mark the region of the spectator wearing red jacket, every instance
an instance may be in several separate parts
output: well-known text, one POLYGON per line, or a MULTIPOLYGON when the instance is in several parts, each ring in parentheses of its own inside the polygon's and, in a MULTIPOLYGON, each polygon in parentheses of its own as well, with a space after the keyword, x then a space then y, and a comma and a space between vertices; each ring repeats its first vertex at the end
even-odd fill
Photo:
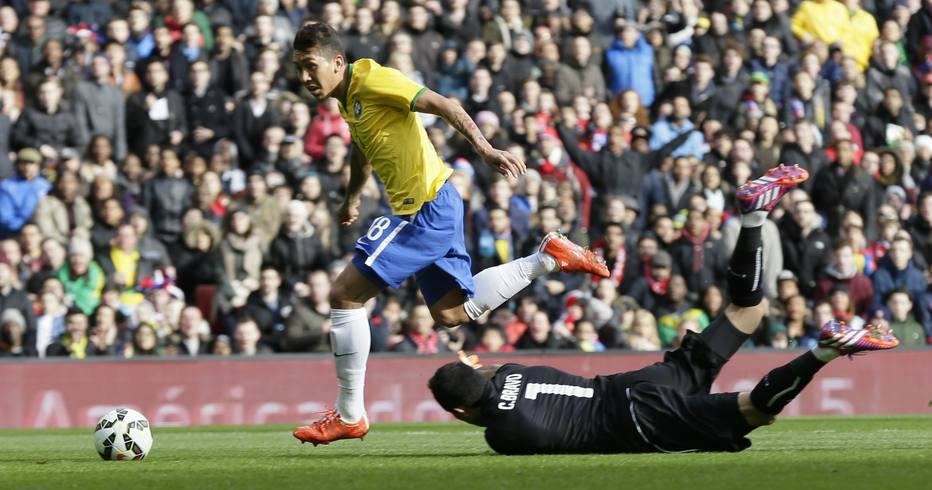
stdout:
POLYGON ((348 125, 339 113, 336 98, 329 98, 317 107, 316 113, 304 138, 305 144, 305 152, 316 161, 324 158, 327 138, 334 134, 341 136, 345 144, 350 144, 350 134, 348 125))

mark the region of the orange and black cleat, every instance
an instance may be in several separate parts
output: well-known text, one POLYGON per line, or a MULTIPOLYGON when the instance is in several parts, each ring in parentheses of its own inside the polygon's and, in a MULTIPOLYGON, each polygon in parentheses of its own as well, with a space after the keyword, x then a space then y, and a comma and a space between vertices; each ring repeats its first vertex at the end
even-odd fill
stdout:
POLYGON ((604 260, 593 252, 574 243, 561 233, 557 232, 550 232, 544 237, 539 248, 540 252, 549 254, 555 259, 561 271, 566 272, 586 272, 604 278, 609 278, 610 274, 604 260))
POLYGON ((322 444, 326 445, 337 440, 358 438, 362 440, 369 430, 369 423, 365 413, 358 422, 351 424, 343 422, 338 412, 333 409, 327 409, 320 420, 314 422, 310 425, 296 428, 292 435, 303 443, 311 443, 315 446, 322 444))

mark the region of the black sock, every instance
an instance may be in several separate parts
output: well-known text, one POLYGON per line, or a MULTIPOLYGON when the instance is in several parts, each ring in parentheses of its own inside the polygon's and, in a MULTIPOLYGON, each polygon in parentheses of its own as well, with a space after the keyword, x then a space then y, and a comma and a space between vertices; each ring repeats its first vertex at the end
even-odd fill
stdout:
POLYGON ((762 253, 761 226, 754 227, 742 227, 740 231, 734 251, 729 262, 727 278, 728 292, 732 303, 741 307, 753 307, 760 303, 763 297, 762 278, 762 253))
POLYGON ((777 414, 797 396, 804 389, 814 376, 826 363, 817 359, 811 350, 787 364, 770 371, 755 387, 750 394, 751 401, 755 408, 763 412, 773 415, 777 414))

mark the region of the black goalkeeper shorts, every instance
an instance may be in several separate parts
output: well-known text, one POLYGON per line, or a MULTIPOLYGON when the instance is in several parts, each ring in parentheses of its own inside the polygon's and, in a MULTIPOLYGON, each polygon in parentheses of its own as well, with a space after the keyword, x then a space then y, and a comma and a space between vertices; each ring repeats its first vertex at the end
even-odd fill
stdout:
POLYGON ((744 436, 753 429, 740 413, 736 393, 709 394, 711 386, 723 366, 749 336, 737 330, 723 313, 700 334, 687 333, 680 347, 665 354, 663 361, 638 370, 609 376, 609 384, 617 399, 625 399, 626 403, 615 405, 617 410, 626 411, 616 416, 629 418, 624 425, 628 428, 624 437, 633 439, 637 448, 645 452, 736 451, 740 451, 750 446, 750 441, 744 436))

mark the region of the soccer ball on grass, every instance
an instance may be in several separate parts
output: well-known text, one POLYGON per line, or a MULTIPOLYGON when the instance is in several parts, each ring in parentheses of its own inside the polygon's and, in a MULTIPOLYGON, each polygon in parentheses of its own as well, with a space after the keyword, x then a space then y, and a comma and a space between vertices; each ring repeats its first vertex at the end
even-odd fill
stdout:
POLYGON ((148 421, 142 414, 134 410, 125 408, 116 408, 102 417, 95 427, 94 434, 95 448, 103 460, 141 460, 146 457, 152 446, 153 442, 148 421))

